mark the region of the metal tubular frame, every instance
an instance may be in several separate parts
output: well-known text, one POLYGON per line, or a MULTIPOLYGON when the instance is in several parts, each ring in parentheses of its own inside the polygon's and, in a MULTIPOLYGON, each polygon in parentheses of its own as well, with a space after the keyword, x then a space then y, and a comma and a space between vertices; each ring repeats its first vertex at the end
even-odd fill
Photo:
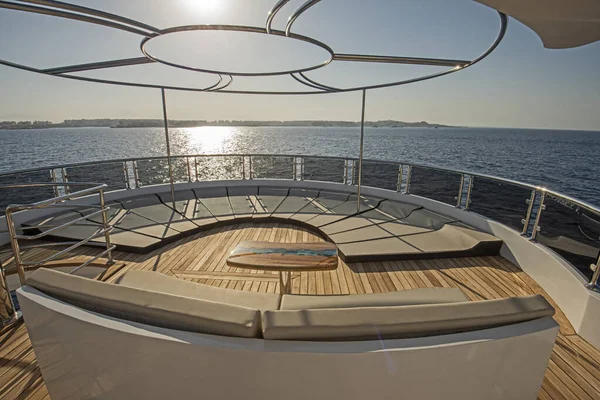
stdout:
MULTIPOLYGON (((8 185, 3 185, 2 188, 14 188, 41 187, 70 185, 74 187, 88 186, 87 188, 50 199, 26 205, 9 205, 6 209, 6 221, 17 272, 21 284, 25 283, 25 266, 31 267, 40 266, 48 262, 59 258, 70 251, 83 245, 94 239, 104 235, 106 250, 93 258, 91 262, 97 259, 103 255, 107 255, 107 265, 113 265, 112 251, 116 247, 111 244, 110 235, 112 228, 108 223, 107 209, 105 205, 104 194, 105 184, 85 183, 74 183, 35 183, 8 185), (65 206, 62 202, 98 193, 99 197, 99 210, 78 219, 56 226, 35 236, 20 235, 16 232, 21 229, 16 227, 13 217, 14 212, 65 206), (28 240, 39 239, 49 235, 56 231, 75 224, 85 219, 98 214, 102 214, 102 226, 89 237, 73 244, 66 249, 52 255, 41 261, 33 263, 22 262, 20 240, 28 240)), ((84 205, 74 204, 75 207, 84 205)), ((96 208, 93 204, 88 207, 96 208)))
POLYGON ((358 91, 403 85, 443 76, 471 66, 485 58, 499 45, 505 34, 507 26, 507 16, 499 12, 500 28, 495 40, 483 54, 472 61, 445 59, 337 53, 326 44, 315 39, 291 32, 292 24, 306 11, 321 0, 308 0, 289 17, 285 31, 273 30, 271 26, 276 14, 287 4, 289 0, 279 0, 267 15, 266 28, 231 25, 198 25, 182 26, 160 29, 141 22, 99 10, 58 1, 46 0, 24 0, 17 3, 0 0, 0 8, 69 19, 116 29, 143 36, 140 47, 143 57, 139 57, 41 69, 0 59, 0 64, 28 71, 75 80, 127 86, 201 92, 214 92, 236 94, 292 95, 323 94, 338 92, 358 91), (253 73, 242 72, 232 73, 185 66, 159 59, 147 53, 144 47, 147 42, 162 35, 190 30, 224 30, 276 35, 303 41, 322 48, 330 53, 330 58, 319 65, 288 71, 253 73), (380 84, 346 88, 335 88, 311 79, 301 73, 323 67, 335 60, 345 62, 362 62, 414 64, 428 66, 448 66, 448 70, 401 81, 380 84), (158 62, 175 67, 218 75, 217 83, 204 88, 160 85, 101 79, 70 74, 69 73, 150 63, 158 62), (236 90, 225 89, 232 83, 234 75, 245 76, 268 76, 287 74, 303 85, 316 90, 290 91, 236 90), (230 76, 229 82, 222 84, 222 75, 230 76), (23 3, 43 4, 43 7, 28 5, 23 3), (300 79, 293 74, 298 72, 305 80, 300 79))

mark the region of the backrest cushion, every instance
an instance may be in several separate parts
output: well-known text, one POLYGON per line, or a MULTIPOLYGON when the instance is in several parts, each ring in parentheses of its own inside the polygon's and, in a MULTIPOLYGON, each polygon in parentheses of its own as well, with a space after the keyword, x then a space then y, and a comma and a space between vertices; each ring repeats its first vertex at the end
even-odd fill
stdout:
POLYGON ((321 341, 368 340, 421 337, 472 331, 513 324, 553 315, 555 311, 542 295, 520 297, 485 301, 404 306, 352 308, 267 311, 263 313, 263 335, 265 339, 321 341))
POLYGON ((460 302, 470 301, 461 290, 457 288, 439 288, 423 288, 379 293, 348 295, 302 295, 286 294, 282 296, 280 310, 293 310, 337 308, 376 307, 417 305, 422 304, 434 304, 460 302))
POLYGON ((277 310, 281 301, 281 295, 273 293, 259 293, 216 287, 203 284, 186 281, 154 271, 143 271, 136 270, 127 272, 114 282, 120 285, 146 290, 217 302, 227 304, 242 306, 263 311, 268 310, 277 310))
POLYGON ((26 280, 25 284, 61 301, 98 313, 122 319, 170 329, 235 337, 261 337, 260 310, 244 307, 150 291, 102 282, 42 268, 36 271, 26 280))

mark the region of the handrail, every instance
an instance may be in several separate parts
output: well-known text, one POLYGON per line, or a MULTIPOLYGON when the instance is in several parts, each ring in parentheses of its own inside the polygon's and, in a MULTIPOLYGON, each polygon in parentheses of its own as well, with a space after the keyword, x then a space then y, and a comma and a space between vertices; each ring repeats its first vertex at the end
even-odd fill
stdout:
MULTIPOLYGON (((37 267, 59 258, 63 255, 99 237, 104 236, 106 250, 92 259, 97 259, 102 255, 107 255, 107 265, 113 264, 112 252, 116 247, 111 244, 110 235, 113 227, 109 225, 107 212, 110 208, 105 205, 104 191, 107 185, 105 184, 78 182, 54 182, 52 183, 32 183, 0 185, 0 189, 5 188, 28 188, 68 186, 85 188, 49 199, 28 204, 9 205, 6 209, 6 222, 14 257, 14 261, 21 285, 25 283, 25 267, 37 267), (99 205, 90 204, 90 208, 96 208, 97 210, 89 214, 59 225, 54 225, 49 229, 35 235, 25 235, 17 234, 21 229, 16 226, 13 216, 15 212, 58 207, 62 207, 65 201, 77 199, 98 193, 99 199, 99 205), (21 261, 21 251, 19 240, 37 240, 50 235, 55 232, 73 225, 95 215, 102 215, 102 222, 92 234, 61 251, 35 263, 21 261)), ((75 204, 77 208, 83 204, 75 204)), ((83 267, 79 266, 71 272, 83 267)))
MULTIPOLYGON (((600 217, 600 208, 586 202, 573 197, 541 186, 487 174, 458 169, 441 167, 434 165, 384 159, 365 159, 364 163, 399 165, 396 186, 398 192, 403 189, 408 195, 411 187, 411 171, 415 168, 427 169, 448 172, 460 175, 460 185, 458 193, 456 207, 468 210, 471 201, 473 182, 480 178, 508 185, 529 189, 532 193, 523 201, 529 203, 525 217, 522 221, 523 227, 521 234, 528 235, 530 239, 534 240, 539 230, 540 216, 545 207, 542 201, 546 198, 554 198, 569 207, 585 210, 600 217)), ((268 158, 284 157, 292 159, 293 166, 291 180, 304 180, 304 160, 309 159, 336 160, 344 161, 344 174, 339 181, 349 185, 355 185, 355 169, 359 158, 351 157, 312 155, 258 153, 254 154, 240 153, 211 153, 209 154, 185 154, 172 156, 172 160, 185 160, 187 164, 187 181, 193 181, 192 170, 195 174, 195 180, 199 181, 198 164, 199 159, 216 158, 241 158, 241 175, 239 179, 254 179, 252 159, 263 157, 268 158), (350 171, 352 176, 348 180, 350 171), (193 161, 194 167, 190 166, 193 161)), ((127 188, 146 186, 140 182, 138 162, 157 160, 166 160, 166 156, 151 156, 149 157, 134 157, 57 165, 0 173, 0 178, 33 172, 48 171, 55 182, 39 185, 43 186, 52 186, 77 187, 81 185, 91 185, 67 182, 66 170, 71 168, 112 163, 123 163, 123 173, 127 188), (63 182, 56 182, 58 175, 62 176, 63 182), (59 174, 54 172, 59 169, 59 174)), ((66 199, 70 196, 67 192, 64 196, 57 196, 57 199, 66 199)), ((47 200, 38 203, 42 205, 49 205, 52 201, 47 200)))
MULTIPOLYGON (((377 163, 401 165, 437 170, 494 180, 500 182, 539 191, 543 190, 551 194, 582 206, 600 214, 600 208, 594 206, 559 192, 553 191, 538 185, 500 177, 493 175, 452 168, 447 168, 435 165, 409 162, 401 160, 371 159, 364 159, 363 162, 368 163, 377 163)), ((134 157, 84 162, 55 165, 36 168, 17 170, 4 172, 0 172, 0 177, 9 176, 42 171, 102 164, 166 159, 166 156, 151 156, 147 157, 134 157)), ((194 154, 172 155, 173 159, 186 158, 231 157, 284 157, 313 158, 358 161, 358 157, 325 156, 319 155, 304 155, 292 153, 288 154, 280 154, 258 153, 254 154, 242 153, 209 153, 207 154, 194 154)))

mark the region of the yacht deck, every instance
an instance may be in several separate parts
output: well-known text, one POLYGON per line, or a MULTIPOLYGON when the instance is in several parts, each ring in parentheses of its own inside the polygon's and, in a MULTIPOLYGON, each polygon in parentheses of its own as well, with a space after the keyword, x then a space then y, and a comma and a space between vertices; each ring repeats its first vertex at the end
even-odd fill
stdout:
MULTIPOLYGON (((452 258, 347 263, 341 260, 337 270, 322 272, 302 272, 293 277, 293 292, 305 294, 331 294, 374 293, 425 287, 459 287, 472 301, 540 293, 552 302, 557 311, 555 317, 561 328, 538 399, 600 399, 600 352, 577 335, 563 313, 535 281, 513 264, 499 256, 452 258)), ((240 242, 246 240, 265 240, 277 242, 312 242, 324 240, 307 229, 294 225, 275 223, 245 223, 237 225, 222 226, 186 237, 146 254, 115 252, 116 264, 100 275, 110 283, 128 270, 153 270, 185 280, 226 288, 258 292, 279 292, 277 273, 251 271, 228 267, 225 261, 231 250, 240 242)), ((0 399, 45 399, 49 397, 32 349, 24 323, 19 323, 0 332, 0 399)), ((56 251, 50 248, 38 248, 25 253, 25 260, 41 259, 56 251)), ((99 252, 93 248, 80 248, 71 254, 72 259, 83 259, 99 252)), ((0 259, 10 272, 11 267, 10 252, 4 252, 0 259)))

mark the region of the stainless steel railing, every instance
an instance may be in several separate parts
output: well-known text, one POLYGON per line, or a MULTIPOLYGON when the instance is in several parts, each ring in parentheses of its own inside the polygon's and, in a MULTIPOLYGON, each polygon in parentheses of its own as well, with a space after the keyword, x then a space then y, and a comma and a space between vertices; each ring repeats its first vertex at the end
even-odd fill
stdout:
MULTIPOLYGON (((110 232, 114 228, 108 224, 108 208, 105 203, 104 191, 107 185, 103 184, 64 182, 55 182, 53 183, 40 183, 0 184, 0 189, 46 188, 51 187, 56 193, 59 187, 64 187, 66 193, 53 198, 40 201, 29 204, 13 205, 6 207, 6 222, 7 230, 1 233, 8 233, 11 245, 15 267, 21 285, 25 284, 25 274, 26 270, 45 266, 67 254, 78 247, 89 245, 92 240, 103 237, 105 243, 100 245, 106 248, 98 254, 73 268, 69 273, 74 273, 102 257, 107 257, 106 266, 114 264, 112 252, 116 247, 111 243, 110 232), (42 239, 59 231, 96 216, 101 216, 101 222, 93 233, 79 241, 55 243, 54 246, 67 246, 66 248, 38 261, 30 262, 22 260, 22 250, 21 241, 32 241, 42 239), (50 225, 46 224, 23 227, 17 224, 14 219, 14 213, 43 209, 62 209, 84 209, 87 213, 81 217, 62 223, 50 225), (82 204, 74 203, 73 200, 98 195, 97 204, 82 204), (24 234, 26 230, 31 231, 40 230, 39 234, 24 234), (82 188, 75 191, 71 191, 71 188, 82 188)), ((5 268, 0 264, 0 318, 2 326, 14 322, 20 316, 15 307, 6 278, 5 268)), ((41 247, 47 247, 47 244, 34 244, 24 247, 28 250, 41 247)))
MULTIPOLYGON (((561 221, 549 217, 565 207, 564 219, 579 217, 583 213, 591 220, 600 219, 600 209, 585 202, 540 186, 480 173, 400 161, 364 159, 362 176, 364 185, 373 186, 442 201, 467 211, 474 212, 503 223, 530 239, 552 248, 542 229, 550 229, 552 224, 561 221), (551 201, 551 210, 545 210, 551 201)), ((240 180, 255 179, 323 180, 349 185, 357 185, 358 157, 312 156, 292 154, 236 154, 196 154, 171 156, 172 168, 175 182, 193 182, 230 179, 240 180)), ((158 156, 77 163, 32 169, 0 174, 0 182, 6 177, 43 172, 56 185, 57 195, 68 194, 73 186, 69 179, 101 181, 106 182, 109 190, 120 189, 133 189, 155 184, 169 183, 167 157, 158 156)), ((600 264, 595 257, 594 264, 584 267, 597 271, 592 274, 589 286, 598 290, 599 269, 594 266, 600 264)), ((600 241, 600 235, 592 240, 600 241)))

